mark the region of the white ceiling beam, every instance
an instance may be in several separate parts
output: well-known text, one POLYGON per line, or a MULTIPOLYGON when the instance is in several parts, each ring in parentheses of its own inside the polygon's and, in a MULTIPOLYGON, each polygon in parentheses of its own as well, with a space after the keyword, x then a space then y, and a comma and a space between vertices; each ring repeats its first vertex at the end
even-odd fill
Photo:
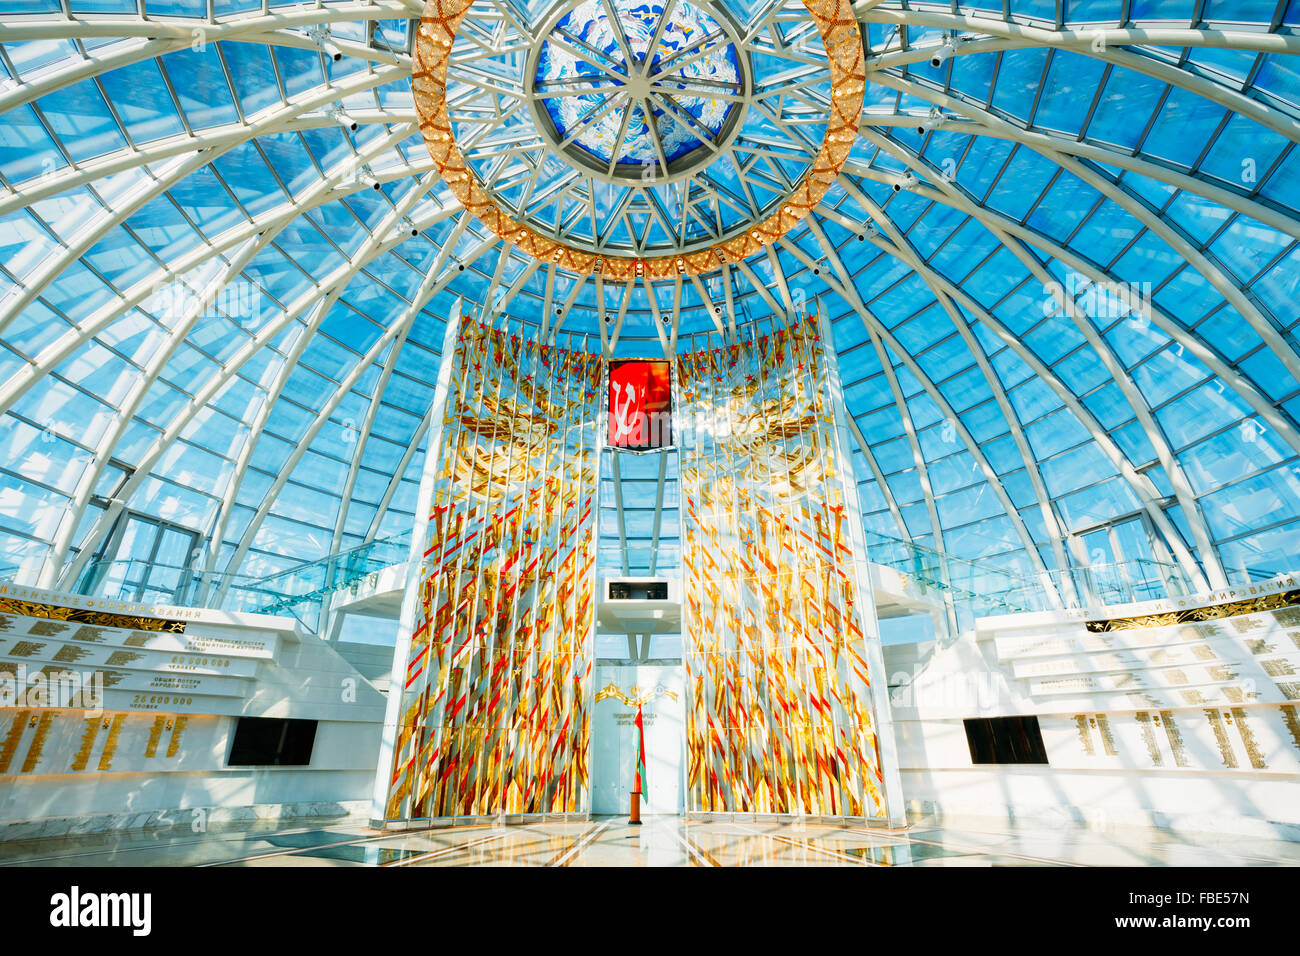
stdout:
MULTIPOLYGON (((298 200, 260 214, 251 221, 231 228, 207 242, 202 242, 139 280, 115 301, 111 301, 51 343, 0 386, 0 413, 6 410, 33 384, 100 332, 134 308, 148 301, 165 283, 183 281, 186 275, 212 258, 240 245, 251 237, 264 232, 278 232, 304 212, 368 187, 354 182, 348 185, 357 161, 363 162, 381 154, 404 136, 400 131, 365 146, 357 156, 343 160, 327 175, 310 186, 298 200)), ((416 166, 405 166, 376 175, 376 179, 403 179, 426 172, 433 166, 431 159, 416 166)), ((459 203, 449 199, 449 206, 429 210, 427 224, 439 222, 459 209, 459 203)))
MULTIPOLYGON (((64 571, 61 581, 74 582, 108 530, 162 455, 253 355, 274 340, 297 317, 330 294, 339 283, 345 283, 366 263, 358 259, 340 265, 330 275, 300 296, 271 320, 214 374, 199 387, 185 407, 169 421, 166 428, 136 462, 136 471, 118 492, 119 497, 101 516, 81 543, 79 557, 64 571)), ((374 259, 410 239, 409 233, 400 228, 395 236, 386 236, 370 250, 367 261, 374 259)), ((210 555, 218 548, 219 544, 210 549, 210 555)), ((305 328, 299 331, 305 335, 309 330, 305 328)))
MULTIPOLYGON (((426 285, 431 286, 436 280, 472 218, 468 212, 462 212, 447 237, 442 240, 440 250, 410 305, 398 322, 402 327, 389 352, 379 378, 374 386, 350 461, 349 471, 341 493, 341 502, 331 541, 330 555, 339 552, 350 505, 366 447, 378 412, 383 403, 383 396, 415 318, 428 299, 426 285)), ((455 315, 446 319, 454 322, 455 315)))
MULTIPOLYGON (((117 196, 113 208, 101 210, 83 220, 75 235, 61 238, 63 248, 57 255, 41 257, 39 266, 26 274, 14 276, 18 283, 10 293, 0 300, 0 333, 56 278, 102 238, 154 198, 166 191, 193 172, 205 166, 234 147, 233 142, 186 156, 175 157, 159 169, 150 171, 149 179, 133 186, 125 203, 117 196)), ((248 139, 274 128, 277 123, 324 105, 337 97, 337 91, 316 89, 294 98, 289 107, 250 125, 248 139)), ((404 138, 415 131, 414 127, 404 126, 404 138)))
MULTIPOLYGON (((1059 593, 1048 577, 1048 570, 1022 517, 1015 507, 998 474, 944 394, 934 383, 923 369, 900 344, 889 329, 875 317, 860 296, 851 276, 839 256, 838 251, 815 220, 808 220, 809 228, 821 247, 835 276, 826 278, 828 283, 857 313, 871 333, 880 337, 917 379, 961 440, 1005 511, 1032 565, 1045 578, 1046 592, 1060 604, 1059 593)), ((928 483, 928 465, 923 487, 927 497, 933 497, 933 490, 928 483)), ((931 502, 935 509, 935 523, 938 524, 937 504, 931 502)), ((816 266, 810 261, 805 263, 810 269, 816 266)), ((920 452, 919 439, 914 447, 920 452)), ((882 354, 882 366, 887 362, 882 354)))
MULTIPOLYGON (((994 38, 975 38, 960 43, 952 53, 953 57, 984 53, 992 53, 1048 46, 1085 56, 1145 75, 1196 94, 1257 122, 1291 140, 1300 142, 1300 119, 1203 75, 1190 72, 1160 59, 1130 50, 1106 45, 1095 40, 1081 41, 1077 34, 1059 38, 1049 43, 1024 39, 994 38)), ((931 57, 942 45, 942 40, 911 46, 908 50, 888 52, 867 60, 868 82, 876 82, 875 73, 898 70, 916 63, 928 63, 931 57)))

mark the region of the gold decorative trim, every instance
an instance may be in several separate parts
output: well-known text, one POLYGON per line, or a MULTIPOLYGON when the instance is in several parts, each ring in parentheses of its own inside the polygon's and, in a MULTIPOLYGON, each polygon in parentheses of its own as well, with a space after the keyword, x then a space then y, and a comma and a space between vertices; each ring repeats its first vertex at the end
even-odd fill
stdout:
POLYGON ((58 621, 145 631, 183 633, 186 625, 181 621, 121 614, 35 602, 17 600, 0 596, 0 613, 4 613, 36 618, 43 618, 58 621))
POLYGON ((1085 622, 1086 630, 1093 632, 1158 627, 1185 623, 1202 622, 1300 605, 1300 589, 1283 592, 1212 606, 1124 618, 1101 620, 1092 620, 1085 622))
POLYGON ((595 700, 596 704, 605 699, 616 699, 628 706, 633 707, 642 706, 651 702, 656 699, 665 697, 674 701, 678 700, 678 694, 668 689, 661 684, 657 684, 651 691, 643 694, 639 686, 633 685, 626 693, 612 681, 596 693, 595 700))
POLYGON ((849 156, 859 128, 865 92, 865 60, 858 23, 849 0, 803 0, 823 40, 831 73, 832 109, 821 147, 809 169, 777 211, 741 234, 698 251, 650 257, 606 255, 588 251, 545 236, 506 214, 475 175, 456 144, 446 104, 446 78, 451 52, 459 27, 475 0, 428 0, 418 26, 413 71, 413 89, 420 127, 431 156, 441 176, 460 203, 494 233, 540 261, 556 264, 571 272, 622 281, 703 274, 744 259, 774 244, 800 222, 829 190, 849 156))

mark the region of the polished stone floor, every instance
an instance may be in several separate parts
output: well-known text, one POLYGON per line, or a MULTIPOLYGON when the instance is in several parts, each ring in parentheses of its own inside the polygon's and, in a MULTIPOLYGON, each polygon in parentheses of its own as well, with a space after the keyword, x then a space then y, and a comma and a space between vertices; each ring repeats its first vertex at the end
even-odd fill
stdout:
POLYGON ((1175 834, 1147 828, 1119 827, 1098 831, 1075 825, 1034 825, 974 820, 936 825, 922 821, 900 831, 807 824, 688 822, 668 816, 647 818, 641 827, 629 826, 624 818, 598 818, 588 822, 541 823, 511 826, 487 825, 380 834, 356 820, 296 827, 273 823, 232 825, 194 834, 188 827, 122 833, 90 834, 0 843, 0 866, 151 866, 184 865, 269 866, 828 866, 1259 866, 1300 865, 1300 844, 1222 834, 1175 834))

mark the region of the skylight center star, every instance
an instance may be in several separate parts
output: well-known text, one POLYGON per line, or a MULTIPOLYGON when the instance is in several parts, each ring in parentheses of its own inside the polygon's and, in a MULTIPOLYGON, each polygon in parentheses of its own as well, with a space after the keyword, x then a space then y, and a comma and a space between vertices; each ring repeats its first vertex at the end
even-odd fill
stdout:
POLYGON ((564 158, 606 179, 641 182, 645 167, 655 167, 657 182, 683 177, 710 163, 720 144, 736 138, 744 108, 742 94, 749 86, 750 62, 741 45, 742 32, 730 22, 724 9, 704 0, 662 0, 646 4, 636 0, 564 0, 539 32, 545 39, 525 71, 533 77, 534 103, 540 127, 564 158))
POLYGON ((631 99, 639 101, 647 99, 653 90, 652 79, 634 70, 623 85, 627 94, 631 99))

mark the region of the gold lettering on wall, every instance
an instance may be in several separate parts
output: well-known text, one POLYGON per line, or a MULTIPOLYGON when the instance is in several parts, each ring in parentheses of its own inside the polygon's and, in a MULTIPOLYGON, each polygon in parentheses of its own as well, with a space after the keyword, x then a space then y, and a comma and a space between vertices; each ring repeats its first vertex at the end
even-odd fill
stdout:
POLYGON ((1176 765, 1180 767, 1190 766, 1190 762, 1187 756, 1181 734, 1170 711, 1165 710, 1160 712, 1160 718, 1164 726, 1165 732, 1171 747, 1176 765))
POLYGON ((1153 766, 1163 766, 1163 759, 1153 730, 1150 713, 1145 712, 1137 712, 1135 716, 1139 724, 1147 751, 1153 766))
POLYGON ((1296 673, 1292 664, 1288 661, 1284 659, 1279 658, 1260 661, 1260 665, 1269 676, 1277 677, 1294 675, 1296 673))
POLYGON ((169 758, 176 756, 179 750, 184 730, 188 721, 187 716, 176 716, 174 727, 165 756, 169 758))
POLYGON ((1246 712, 1240 708, 1232 708, 1229 720, 1235 723, 1250 763, 1256 769, 1267 769, 1267 764, 1252 730, 1249 724, 1246 712))
POLYGON ((108 736, 98 764, 98 770, 105 771, 111 769, 112 762, 116 752, 118 740, 122 725, 126 717, 126 713, 118 713, 113 716, 108 736))
POLYGON ((1283 705, 1280 709, 1282 713, 1283 720, 1291 737, 1293 745, 1297 751, 1300 751, 1300 716, 1295 705, 1283 705))
POLYGON ((145 758, 152 758, 156 756, 157 750, 164 728, 167 723, 168 719, 165 715, 159 715, 154 719, 146 745, 145 758))
POLYGON ((1232 749, 1223 721, 1222 716, 1218 710, 1210 709, 1203 711, 1214 733, 1222 761, 1225 767, 1236 770, 1238 763, 1235 754, 1232 749))
POLYGON ((1088 716, 1080 714, 1075 716, 1075 720, 1078 736, 1081 744, 1087 756, 1095 756, 1095 749, 1092 742, 1088 716))
POLYGON ((75 633, 71 635, 71 639, 82 642, 95 643, 99 643, 105 640, 103 629, 91 626, 82 626, 75 633))
POLYGON ((22 773, 29 773, 34 770, 41 756, 50 725, 55 712, 47 710, 41 716, 21 769, 22 773))
POLYGON ((9 730, 0 746, 0 774, 7 773, 25 728, 30 712, 29 710, 17 711, 9 730))
POLYGON ((1097 725, 1105 753, 1109 756, 1117 756, 1117 751, 1114 739, 1107 716, 1103 714, 1099 714, 1096 718, 1097 725))
POLYGON ((82 735, 80 746, 70 766, 73 771, 81 771, 85 770, 96 739, 99 731, 100 723, 100 718, 96 716, 85 719, 86 725, 82 735))

